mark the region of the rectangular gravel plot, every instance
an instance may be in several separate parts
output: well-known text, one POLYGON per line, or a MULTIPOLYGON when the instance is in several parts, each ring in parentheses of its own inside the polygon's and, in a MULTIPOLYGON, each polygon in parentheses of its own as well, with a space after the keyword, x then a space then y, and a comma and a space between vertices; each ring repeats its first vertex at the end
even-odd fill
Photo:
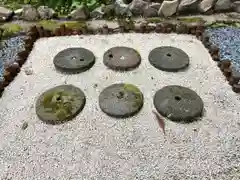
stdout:
POLYGON ((225 80, 217 66, 201 42, 192 36, 171 34, 116 34, 107 36, 101 35, 44 38, 37 41, 27 61, 22 70, 16 78, 7 88, 0 101, 0 138, 0 179, 56 179, 60 180, 73 179, 124 179, 211 179, 225 180, 239 178, 240 148, 239 121, 240 95, 235 94, 225 80), (166 136, 165 138, 153 114, 153 96, 157 90, 168 85, 181 85, 196 91, 202 97, 205 107, 205 114, 201 121, 188 124, 179 124, 166 120, 166 136), (48 89, 65 83, 72 84, 82 89, 87 97, 86 104, 82 112, 74 120, 64 124, 54 126, 45 124, 36 117, 35 110, 35 102, 38 96, 48 89), (112 84, 121 82, 134 84, 143 92, 145 101, 144 106, 140 113, 132 118, 116 120, 105 115, 98 106, 98 95, 106 87, 112 84), (70 75, 65 75, 56 71, 53 64, 53 58, 59 51, 71 47, 83 47, 92 51, 96 57, 96 63, 90 70, 80 74, 70 75), (187 53, 190 58, 190 66, 186 71, 175 73, 161 71, 151 66, 148 60, 149 51, 159 46, 173 46, 181 49, 187 53), (143 59, 139 67, 131 71, 123 73, 113 71, 104 66, 102 58, 105 51, 112 47, 123 45, 137 50, 143 59), (28 128, 23 131, 21 127, 25 120, 29 123, 28 128), (33 69, 33 75, 26 75, 24 69, 33 69))

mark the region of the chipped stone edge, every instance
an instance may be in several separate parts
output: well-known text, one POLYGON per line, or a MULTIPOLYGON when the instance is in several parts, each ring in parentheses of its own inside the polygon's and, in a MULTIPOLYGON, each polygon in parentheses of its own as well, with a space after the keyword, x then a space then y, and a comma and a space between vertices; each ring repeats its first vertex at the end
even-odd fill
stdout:
MULTIPOLYGON (((15 60, 12 64, 5 67, 4 76, 4 80, 0 84, 0 97, 4 90, 14 79, 20 71, 22 66, 27 59, 33 47, 35 42, 40 38, 44 38, 60 36, 83 35, 88 35, 103 34, 105 35, 117 33, 169 33, 186 34, 195 35, 203 44, 208 50, 211 56, 214 61, 218 62, 218 66, 223 73, 229 83, 232 87, 232 90, 236 93, 240 93, 240 79, 239 72, 234 72, 234 69, 230 60, 220 60, 219 47, 214 46, 210 43, 209 38, 206 34, 204 36, 204 31, 207 26, 203 21, 193 23, 175 22, 170 22, 164 21, 166 22, 155 23, 157 24, 152 23, 144 22, 131 26, 127 23, 120 23, 117 28, 110 28, 105 23, 102 27, 94 28, 87 26, 79 28, 67 28, 64 24, 52 31, 46 29, 41 26, 33 25, 26 33, 26 38, 24 41, 24 50, 18 53, 15 60)), ((221 23, 230 24, 234 21, 217 21, 217 23, 221 23)))

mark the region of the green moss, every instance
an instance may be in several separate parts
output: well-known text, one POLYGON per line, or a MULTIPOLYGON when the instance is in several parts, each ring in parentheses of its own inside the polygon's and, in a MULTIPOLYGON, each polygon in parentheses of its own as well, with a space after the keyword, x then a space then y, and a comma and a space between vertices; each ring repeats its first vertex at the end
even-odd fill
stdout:
POLYGON ((203 19, 199 17, 190 17, 186 18, 179 18, 181 22, 182 21, 184 22, 191 23, 196 22, 203 21, 203 19))
POLYGON ((43 21, 39 21, 38 24, 39 26, 43 26, 44 28, 49 30, 53 30, 58 26, 58 22, 57 22, 53 20, 41 20, 43 21))
POLYGON ((164 21, 165 19, 164 18, 156 17, 151 17, 153 18, 148 18, 145 20, 149 23, 159 23, 164 21))
MULTIPOLYGON (((148 18, 145 20, 149 23, 159 23, 163 22, 167 20, 177 20, 174 18, 170 18, 172 17, 167 18, 155 17, 151 17, 153 18, 148 18)), ((203 21, 203 19, 199 17, 189 17, 187 18, 179 18, 180 21, 187 23, 191 23, 196 22, 203 21)))
POLYGON ((73 28, 80 29, 86 27, 86 23, 85 22, 77 21, 65 21, 67 22, 60 23, 60 25, 64 24, 65 26, 69 28, 73 28))
POLYGON ((16 24, 9 24, 5 26, 4 25, 3 30, 2 37, 5 38, 17 33, 23 30, 23 29, 20 25, 16 24))
POLYGON ((135 86, 131 84, 124 84, 124 90, 130 92, 134 94, 136 98, 136 104, 135 102, 134 107, 138 107, 142 104, 143 100, 143 96, 140 90, 135 86))
POLYGON ((72 115, 72 105, 73 99, 72 95, 62 91, 56 91, 45 95, 43 101, 43 105, 46 110, 46 112, 51 113, 53 113, 58 119, 59 120, 63 120, 67 118, 72 115))
POLYGON ((209 28, 215 28, 230 27, 235 27, 240 28, 240 23, 238 22, 231 22, 227 23, 221 22, 215 22, 206 26, 209 28))
POLYGON ((53 30, 54 30, 62 25, 65 25, 66 27, 71 28, 80 29, 86 26, 86 23, 85 22, 73 21, 58 22, 53 20, 43 20, 39 22, 38 21, 38 25, 44 27, 44 28, 52 31, 53 30))

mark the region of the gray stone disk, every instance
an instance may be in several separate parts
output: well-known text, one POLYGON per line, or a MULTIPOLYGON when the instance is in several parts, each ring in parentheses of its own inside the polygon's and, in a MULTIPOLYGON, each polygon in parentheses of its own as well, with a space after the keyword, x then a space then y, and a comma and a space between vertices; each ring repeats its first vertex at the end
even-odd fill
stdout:
POLYGON ((72 119, 80 113, 84 107, 86 100, 86 98, 82 90, 72 85, 62 85, 54 87, 48 90, 42 94, 40 96, 37 100, 36 105, 36 113, 39 118, 40 119, 45 122, 49 124, 59 124, 68 121, 72 119))
POLYGON ((154 105, 157 111, 163 116, 173 121, 179 122, 183 122, 187 123, 196 120, 196 118, 201 116, 203 111, 204 105, 202 100, 198 94, 192 90, 188 88, 180 86, 174 85, 170 85, 172 86, 166 86, 156 92, 154 98, 154 105))
POLYGON ((152 50, 149 55, 149 61, 151 65, 160 70, 171 72, 176 72, 186 68, 189 64, 189 58, 187 54, 182 50, 174 47, 168 46, 161 46, 163 47, 158 47, 152 50))
POLYGON ((78 73, 83 72, 89 69, 94 65, 95 61, 95 57, 93 53, 89 50, 84 48, 68 48, 58 53, 54 58, 53 62, 57 70, 67 73, 78 73))
POLYGON ((129 84, 119 83, 121 84, 114 84, 106 88, 100 93, 99 98, 99 105, 102 111, 109 115, 110 116, 112 116, 116 118, 126 118, 132 116, 136 114, 140 111, 142 107, 144 102, 143 95, 141 92, 136 86, 129 84))
POLYGON ((132 48, 119 46, 120 47, 114 47, 108 50, 104 53, 103 62, 105 65, 111 69, 115 70, 124 71, 131 70, 139 66, 141 62, 141 57, 137 51, 132 48))

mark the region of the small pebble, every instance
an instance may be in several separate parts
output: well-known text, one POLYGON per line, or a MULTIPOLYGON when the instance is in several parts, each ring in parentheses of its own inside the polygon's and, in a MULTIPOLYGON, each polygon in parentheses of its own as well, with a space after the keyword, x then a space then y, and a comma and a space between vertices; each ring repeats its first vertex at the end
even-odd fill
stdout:
POLYGON ((24 71, 26 75, 32 75, 33 73, 33 72, 32 68, 28 67, 29 68, 25 68, 24 71))
POLYGON ((21 129, 24 130, 28 127, 28 122, 24 122, 22 125, 21 129))

